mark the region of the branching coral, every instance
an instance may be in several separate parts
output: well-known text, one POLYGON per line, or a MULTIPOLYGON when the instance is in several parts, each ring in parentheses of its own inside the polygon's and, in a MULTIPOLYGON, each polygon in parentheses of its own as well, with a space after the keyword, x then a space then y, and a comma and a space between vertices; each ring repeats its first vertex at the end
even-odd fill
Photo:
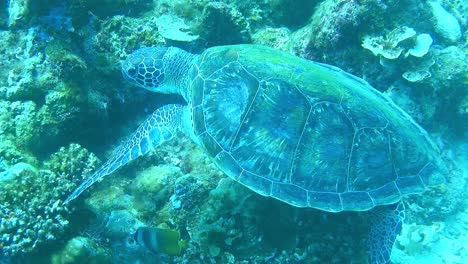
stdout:
POLYGON ((14 255, 33 252, 40 246, 55 240, 64 232, 68 222, 69 211, 62 204, 62 199, 83 180, 83 175, 95 167, 97 160, 94 155, 90 155, 88 151, 76 144, 72 144, 67 148, 62 148, 57 153, 53 154, 46 166, 49 170, 39 170, 26 163, 18 163, 0 174, 0 255, 14 255))

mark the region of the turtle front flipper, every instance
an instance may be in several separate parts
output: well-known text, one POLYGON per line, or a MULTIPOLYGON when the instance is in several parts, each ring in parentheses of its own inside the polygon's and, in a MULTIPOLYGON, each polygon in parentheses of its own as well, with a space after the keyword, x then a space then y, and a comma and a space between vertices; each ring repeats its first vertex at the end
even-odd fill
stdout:
POLYGON ((390 263, 390 256, 397 235, 401 232, 403 221, 405 217, 404 208, 405 210, 404 204, 401 202, 396 204, 374 208, 374 209, 370 211, 371 229, 368 240, 369 251, 369 264, 385 264, 390 263))
POLYGON ((137 130, 129 139, 120 146, 111 158, 87 179, 65 200, 65 204, 79 196, 80 194, 97 181, 134 159, 145 154, 151 149, 160 145, 164 142, 171 139, 177 131, 183 129, 183 119, 185 106, 172 104, 161 107, 156 110, 137 130))

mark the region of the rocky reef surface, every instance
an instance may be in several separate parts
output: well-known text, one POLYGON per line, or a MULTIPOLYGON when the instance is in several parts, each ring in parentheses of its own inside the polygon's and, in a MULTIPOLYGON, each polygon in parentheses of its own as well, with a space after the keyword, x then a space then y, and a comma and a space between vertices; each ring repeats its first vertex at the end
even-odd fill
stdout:
POLYGON ((467 5, 458 0, 424 1, 367 0, 363 1, 329 0, 318 1, 298 0, 210 1, 170 0, 68 0, 11 0, 0 2, 0 154, 0 263, 154 263, 155 259, 163 263, 365 263, 366 255, 364 244, 369 227, 366 212, 333 214, 310 209, 299 209, 258 195, 224 176, 201 150, 187 139, 180 137, 123 168, 96 185, 70 205, 64 207, 61 202, 101 161, 106 159, 121 140, 131 133, 146 116, 161 105, 182 99, 172 96, 163 96, 136 89, 125 82, 120 74, 120 62, 135 49, 147 46, 177 46, 192 52, 200 52, 211 46, 244 43, 262 44, 292 53, 304 58, 335 65, 366 80, 374 87, 390 97, 426 129, 439 147, 452 173, 446 184, 423 194, 406 198, 407 220, 393 250, 392 262, 400 263, 467 263, 468 199, 466 192, 468 173, 468 60, 467 5), (162 227, 177 231, 186 243, 180 254, 173 256, 157 255, 138 245, 132 235, 139 226, 162 227))

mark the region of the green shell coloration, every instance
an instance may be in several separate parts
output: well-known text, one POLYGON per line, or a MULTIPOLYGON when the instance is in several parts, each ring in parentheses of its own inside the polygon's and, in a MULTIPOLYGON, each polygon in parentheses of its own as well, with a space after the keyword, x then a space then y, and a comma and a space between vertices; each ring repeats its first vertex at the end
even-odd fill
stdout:
POLYGON ((189 88, 193 106, 192 111, 195 135, 215 162, 226 174, 262 195, 274 197, 295 206, 316 208, 328 211, 367 210, 379 205, 395 203, 405 194, 422 192, 428 186, 443 182, 445 170, 437 155, 436 149, 424 130, 420 127, 404 112, 364 81, 337 68, 309 61, 266 47, 251 45, 237 45, 211 48, 202 53, 191 73, 193 80, 189 88))

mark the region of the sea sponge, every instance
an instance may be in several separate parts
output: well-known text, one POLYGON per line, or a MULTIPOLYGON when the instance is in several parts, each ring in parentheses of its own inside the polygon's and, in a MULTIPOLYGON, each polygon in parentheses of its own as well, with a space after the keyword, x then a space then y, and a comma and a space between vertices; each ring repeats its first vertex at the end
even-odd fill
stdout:
POLYGON ((440 3, 435 1, 428 1, 428 4, 431 10, 433 16, 433 20, 434 28, 436 32, 442 38, 446 41, 451 43, 456 41, 460 39, 462 34, 461 33, 461 29, 460 25, 458 21, 454 16, 444 9, 440 3))
POLYGON ((430 35, 428 34, 420 34, 416 39, 415 44, 413 48, 409 49, 408 53, 413 56, 418 57, 422 57, 426 54, 427 54, 431 45, 433 41, 430 35))

